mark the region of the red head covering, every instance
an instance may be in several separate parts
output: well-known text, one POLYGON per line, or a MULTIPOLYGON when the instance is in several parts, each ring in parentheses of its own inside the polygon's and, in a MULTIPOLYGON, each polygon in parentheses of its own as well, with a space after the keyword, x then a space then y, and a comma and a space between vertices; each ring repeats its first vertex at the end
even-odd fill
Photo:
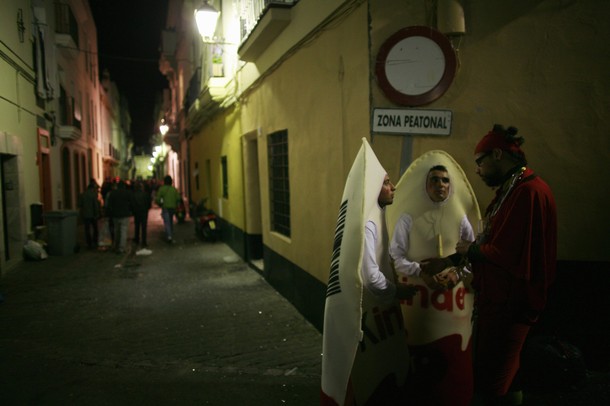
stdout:
POLYGON ((487 133, 476 146, 474 154, 477 154, 490 151, 496 148, 517 153, 524 156, 524 153, 517 141, 507 136, 506 132, 501 127, 499 128, 495 126, 494 129, 487 133))

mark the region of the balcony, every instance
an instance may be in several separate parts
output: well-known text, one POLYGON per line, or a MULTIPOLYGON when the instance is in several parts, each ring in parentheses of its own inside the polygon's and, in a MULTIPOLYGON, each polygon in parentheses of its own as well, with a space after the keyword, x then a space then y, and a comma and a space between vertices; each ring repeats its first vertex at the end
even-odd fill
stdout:
POLYGON ((175 29, 166 29, 162 31, 162 39, 161 56, 159 64, 159 68, 162 74, 167 76, 171 72, 176 69, 176 51, 177 47, 178 35, 175 29))
POLYGON ((78 24, 68 4, 59 3, 55 3, 55 26, 56 42, 62 53, 67 57, 74 59, 78 58, 79 51, 79 47, 78 24))
POLYGON ((197 98, 188 108, 187 125, 189 132, 195 133, 208 121, 217 113, 227 108, 235 102, 235 84, 234 80, 226 78, 220 78, 210 77, 206 86, 202 89, 197 98))
POLYGON ((275 1, 265 2, 265 7, 262 12, 256 23, 238 49, 238 55, 242 61, 251 62, 255 61, 271 43, 275 40, 291 21, 291 8, 295 5, 297 1, 287 1, 283 2, 275 1))
POLYGON ((58 127, 57 136, 62 139, 67 140, 77 140, 81 138, 82 134, 81 128, 76 126, 68 125, 59 125, 58 127))
POLYGON ((180 151, 180 133, 174 130, 175 131, 170 131, 166 134, 163 137, 163 142, 170 146, 172 150, 179 153, 180 151))
POLYGON ((198 67, 193 74, 190 80, 189 84, 184 100, 183 104, 184 110, 188 111, 191 107, 196 101, 198 97, 199 93, 201 89, 201 69, 202 68, 198 67))

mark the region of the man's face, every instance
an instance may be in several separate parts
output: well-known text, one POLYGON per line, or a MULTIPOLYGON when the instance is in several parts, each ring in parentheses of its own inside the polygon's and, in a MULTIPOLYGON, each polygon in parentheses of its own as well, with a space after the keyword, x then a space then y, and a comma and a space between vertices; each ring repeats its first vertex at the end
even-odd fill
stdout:
POLYGON ((391 182, 388 175, 386 173, 384 180, 378 199, 378 202, 381 207, 384 207, 393 203, 395 187, 391 182))
POLYGON ((495 187, 501 185, 503 180, 503 174, 499 166, 496 158, 499 152, 496 150, 480 153, 475 156, 476 172, 488 187, 495 187))
POLYGON ((449 195, 450 189, 450 179, 446 171, 438 170, 433 170, 428 173, 426 184, 426 190, 428 195, 432 201, 437 202, 441 202, 447 199, 449 195))

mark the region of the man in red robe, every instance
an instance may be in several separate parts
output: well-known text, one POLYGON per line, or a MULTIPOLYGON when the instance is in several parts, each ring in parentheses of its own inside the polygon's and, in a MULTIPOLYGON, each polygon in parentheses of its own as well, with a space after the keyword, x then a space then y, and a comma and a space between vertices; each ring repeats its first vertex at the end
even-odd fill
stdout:
POLYGON ((449 261, 456 263, 465 255, 472 264, 478 316, 475 335, 474 368, 476 393, 485 405, 521 405, 522 394, 512 384, 519 367, 520 354, 530 328, 537 320, 547 301, 547 289, 554 279, 556 267, 557 233, 556 204, 549 186, 529 168, 521 146, 524 140, 517 136, 517 129, 513 127, 506 129, 496 124, 493 129, 476 145, 475 154, 477 173, 488 186, 496 189, 496 195, 488 207, 477 241, 473 243, 458 243, 455 254, 445 259, 428 261, 430 272, 446 267, 449 261))

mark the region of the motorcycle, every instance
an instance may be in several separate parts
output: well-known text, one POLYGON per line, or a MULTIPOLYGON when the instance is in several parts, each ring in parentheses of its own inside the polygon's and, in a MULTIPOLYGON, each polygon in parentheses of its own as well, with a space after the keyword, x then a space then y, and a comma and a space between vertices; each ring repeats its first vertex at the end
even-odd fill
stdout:
POLYGON ((184 223, 186 215, 186 210, 184 202, 181 198, 176 209, 175 213, 178 223, 184 223))
POLYGON ((205 200, 204 198, 194 209, 195 216, 193 217, 195 225, 195 232, 197 237, 205 241, 214 242, 218 240, 220 236, 220 230, 217 216, 215 212, 205 206, 205 200))

